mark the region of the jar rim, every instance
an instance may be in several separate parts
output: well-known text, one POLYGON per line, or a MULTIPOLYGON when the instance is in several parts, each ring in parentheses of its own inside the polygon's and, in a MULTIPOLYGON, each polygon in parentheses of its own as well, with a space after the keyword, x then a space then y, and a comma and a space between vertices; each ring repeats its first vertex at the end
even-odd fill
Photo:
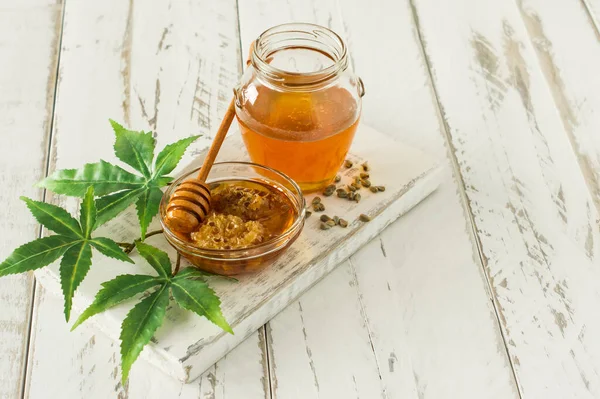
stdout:
POLYGON ((260 75, 271 82, 290 88, 303 88, 325 84, 336 77, 348 67, 347 46, 341 37, 331 29, 313 23, 284 23, 270 28, 263 32, 255 41, 250 59, 251 64, 260 75), (332 60, 333 64, 319 70, 310 72, 296 72, 283 69, 271 65, 266 59, 275 52, 290 47, 306 48, 323 54, 332 60), (294 42, 302 42, 302 46, 292 45, 294 42))

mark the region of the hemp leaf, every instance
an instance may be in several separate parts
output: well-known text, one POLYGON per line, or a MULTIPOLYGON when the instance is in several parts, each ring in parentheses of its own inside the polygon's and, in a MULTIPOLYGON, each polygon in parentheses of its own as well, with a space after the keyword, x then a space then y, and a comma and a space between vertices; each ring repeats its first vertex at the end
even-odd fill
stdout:
POLYGON ((174 276, 172 272, 172 265, 167 253, 145 243, 138 241, 135 246, 140 254, 156 272, 158 276, 138 275, 122 275, 102 284, 102 288, 97 294, 92 304, 87 308, 73 325, 73 330, 90 317, 102 312, 134 296, 151 290, 150 294, 137 303, 128 313, 121 326, 121 355, 122 381, 126 381, 131 367, 145 346, 163 323, 167 307, 169 303, 169 290, 179 306, 206 318, 224 330, 233 334, 233 331, 223 316, 220 307, 220 300, 204 280, 206 274, 196 269, 187 268, 174 276))
POLYGON ((137 132, 126 129, 115 121, 109 120, 116 135, 114 150, 116 157, 142 175, 132 173, 118 166, 102 160, 96 163, 87 163, 83 168, 58 170, 38 184, 56 193, 72 196, 83 197, 88 187, 94 187, 97 196, 102 196, 96 201, 97 213, 97 223, 102 224, 112 219, 131 205, 135 203, 141 230, 141 239, 144 241, 148 226, 158 212, 162 193, 161 189, 174 179, 166 175, 175 169, 189 145, 200 136, 191 136, 166 146, 157 156, 153 164, 156 141, 150 132, 137 132))
POLYGON ((15 250, 4 262, 0 263, 0 276, 35 270, 48 265, 61 257, 60 270, 61 285, 65 300, 64 314, 69 321, 73 294, 85 277, 91 265, 92 253, 92 246, 105 255, 123 261, 134 263, 119 247, 113 240, 102 237, 92 237, 91 234, 98 225, 93 186, 89 187, 86 192, 82 203, 79 222, 64 209, 55 205, 33 200, 25 197, 21 197, 37 221, 58 235, 41 238, 23 245, 15 250))

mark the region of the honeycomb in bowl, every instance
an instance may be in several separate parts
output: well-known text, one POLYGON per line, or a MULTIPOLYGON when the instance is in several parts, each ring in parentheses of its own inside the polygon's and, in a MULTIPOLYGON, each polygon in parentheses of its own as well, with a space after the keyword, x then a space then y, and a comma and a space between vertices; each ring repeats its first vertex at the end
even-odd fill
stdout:
POLYGON ((232 249, 249 247, 264 242, 266 235, 265 227, 259 222, 255 221, 245 221, 238 216, 212 212, 209 216, 196 232, 191 233, 192 240, 198 247, 210 249, 232 249))
POLYGON ((247 248, 261 244, 284 233, 293 223, 297 213, 289 197, 279 189, 256 181, 239 180, 220 182, 211 186, 211 210, 205 221, 199 226, 198 230, 189 235, 189 241, 199 248, 226 250, 247 248))

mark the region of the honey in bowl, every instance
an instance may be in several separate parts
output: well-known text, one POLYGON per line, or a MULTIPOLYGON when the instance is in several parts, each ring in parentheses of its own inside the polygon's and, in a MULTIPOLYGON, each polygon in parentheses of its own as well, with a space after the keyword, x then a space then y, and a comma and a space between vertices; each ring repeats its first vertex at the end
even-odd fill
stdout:
POLYGON ((289 198, 282 192, 273 186, 255 181, 234 180, 224 182, 214 183, 210 185, 212 199, 211 204, 211 211, 206 219, 197 230, 185 236, 186 240, 196 247, 204 249, 227 250, 248 248, 265 243, 285 232, 293 223, 297 216, 297 212, 289 198))
POLYGON ((170 198, 179 184, 196 175, 199 169, 190 171, 173 182, 163 195, 160 207, 161 224, 164 230, 164 236, 173 247, 195 267, 208 272, 224 275, 236 275, 254 272, 264 269, 287 250, 298 237, 304 225, 305 219, 305 201, 299 186, 286 175, 261 165, 244 162, 225 162, 214 164, 207 179, 207 183, 211 190, 211 209, 205 222, 191 234, 182 234, 171 230, 166 222, 167 208, 170 198))

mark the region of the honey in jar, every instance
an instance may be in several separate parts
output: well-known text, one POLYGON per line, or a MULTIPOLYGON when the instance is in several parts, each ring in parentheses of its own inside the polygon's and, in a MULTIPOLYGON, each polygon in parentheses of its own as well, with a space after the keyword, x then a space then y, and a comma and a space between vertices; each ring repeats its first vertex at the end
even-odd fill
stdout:
POLYGON ((316 191, 326 186, 335 176, 344 160, 352 142, 359 121, 361 109, 361 97, 364 93, 361 81, 349 70, 346 47, 340 37, 327 28, 309 24, 286 24, 269 29, 257 39, 251 58, 251 64, 236 91, 236 113, 245 145, 253 162, 271 167, 286 174, 296 181, 304 192, 316 191))

